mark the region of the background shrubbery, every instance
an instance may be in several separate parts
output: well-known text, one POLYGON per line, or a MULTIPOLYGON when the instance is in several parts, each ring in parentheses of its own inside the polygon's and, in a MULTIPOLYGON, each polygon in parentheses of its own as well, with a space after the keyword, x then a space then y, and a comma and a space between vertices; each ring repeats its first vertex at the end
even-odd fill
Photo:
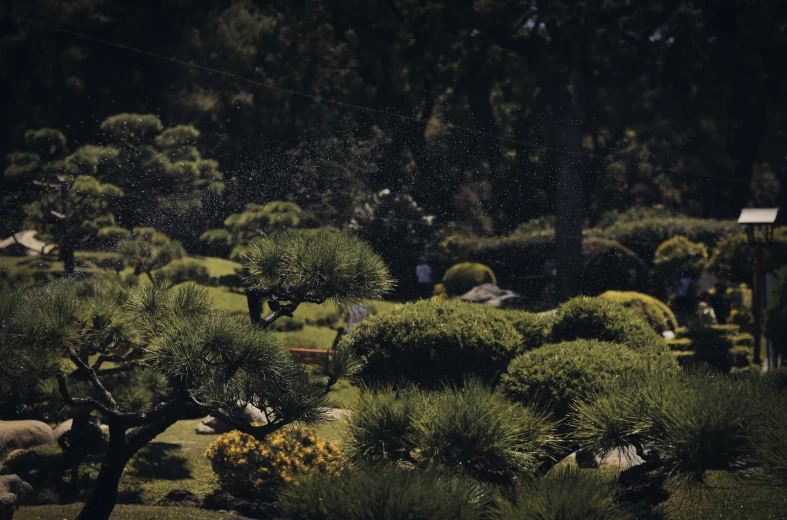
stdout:
POLYGON ((497 283, 496 277, 490 268, 482 264, 468 262, 464 262, 454 265, 446 271, 443 277, 442 284, 447 292, 448 296, 454 296, 461 295, 469 291, 476 286, 489 283, 493 284, 497 283))
POLYGON ((646 319, 648 323, 654 330, 660 334, 666 331, 675 331, 678 327, 677 319, 672 311, 666 304, 655 298, 646 294, 634 292, 606 291, 599 297, 608 299, 632 310, 640 317, 646 319))

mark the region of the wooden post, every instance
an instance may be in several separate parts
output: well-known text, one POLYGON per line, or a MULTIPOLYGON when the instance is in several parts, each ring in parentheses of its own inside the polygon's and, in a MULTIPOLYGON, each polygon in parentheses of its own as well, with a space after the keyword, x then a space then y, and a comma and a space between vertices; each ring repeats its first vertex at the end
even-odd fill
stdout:
POLYGON ((760 363, 761 359, 760 355, 762 328, 762 307, 764 296, 764 290, 765 286, 764 279, 764 249, 763 244, 755 244, 755 284, 753 292, 754 335, 754 363, 760 363))

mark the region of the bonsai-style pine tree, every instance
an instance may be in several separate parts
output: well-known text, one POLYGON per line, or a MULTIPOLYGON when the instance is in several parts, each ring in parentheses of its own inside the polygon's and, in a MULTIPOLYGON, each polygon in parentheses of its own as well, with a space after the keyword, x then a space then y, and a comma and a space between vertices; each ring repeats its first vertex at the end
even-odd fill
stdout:
POLYGON ((179 244, 168 237, 152 228, 134 228, 127 236, 118 242, 116 250, 123 263, 130 265, 134 268, 134 275, 145 273, 153 283, 152 271, 163 267, 171 262, 184 256, 184 250, 179 244))
MULTIPOLYGON (((78 298, 73 283, 52 284, 15 295, 0 294, 0 352, 8 355, 6 368, 12 379, 56 380, 61 398, 72 407, 99 413, 109 428, 109 442, 95 486, 78 519, 108 519, 116 501, 119 480, 130 457, 177 421, 192 413, 208 413, 259 439, 295 421, 311 425, 322 421, 327 404, 324 384, 294 362, 289 353, 279 345, 276 335, 266 329, 279 317, 289 315, 303 302, 324 302, 330 300, 345 305, 367 298, 380 298, 392 285, 386 267, 365 243, 347 235, 316 232, 307 234, 287 233, 264 239, 247 259, 248 283, 268 297, 272 313, 254 324, 213 309, 206 291, 190 284, 169 290, 152 283, 135 288, 123 302, 78 298), (166 388, 143 409, 135 409, 112 393, 100 368, 85 361, 100 348, 109 348, 122 337, 142 353, 135 361, 138 369, 152 373, 166 381, 166 388), (70 365, 76 367, 90 383, 94 395, 76 396, 68 379, 70 365), (263 426, 245 422, 241 413, 248 403, 264 411, 268 420, 263 426)), ((333 367, 333 379, 341 375, 340 367, 333 367)))
POLYGON ((60 131, 48 128, 38 130, 30 130, 25 133, 26 152, 16 152, 9 155, 9 166, 5 169, 4 177, 25 200, 16 200, 12 203, 28 202, 19 216, 25 220, 14 225, 37 229, 42 238, 56 242, 66 275, 73 275, 76 267, 74 253, 77 248, 95 239, 100 229, 115 225, 115 217, 111 210, 125 194, 118 186, 102 181, 99 177, 109 163, 118 158, 115 150, 87 145, 69 154, 66 145, 66 138, 60 131))

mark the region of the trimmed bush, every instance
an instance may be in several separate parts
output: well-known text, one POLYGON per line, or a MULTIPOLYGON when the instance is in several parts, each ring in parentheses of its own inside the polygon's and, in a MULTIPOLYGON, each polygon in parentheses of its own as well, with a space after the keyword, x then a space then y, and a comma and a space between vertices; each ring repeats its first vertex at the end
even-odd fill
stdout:
POLYGON ((598 393, 603 393, 618 385, 626 376, 643 370, 643 362, 641 356, 622 345, 591 340, 578 340, 557 344, 547 345, 519 356, 512 361, 507 371, 501 378, 501 385, 509 396, 519 402, 536 405, 550 412, 557 417, 562 417, 568 414, 572 405, 576 399, 583 399, 598 393))
POLYGON ((533 472, 542 461, 550 457, 556 449, 555 426, 552 422, 520 405, 509 402, 502 393, 490 390, 477 381, 469 381, 461 388, 448 388, 432 397, 415 424, 415 435, 418 454, 430 463, 438 463, 465 470, 474 476, 488 481, 501 482, 510 481, 516 474, 533 472))
POLYGON ((668 283, 677 280, 683 276, 688 276, 694 279, 698 279, 704 268, 708 256, 707 249, 703 244, 693 242, 682 236, 677 236, 662 243, 655 252, 653 263, 656 274, 663 281, 668 283))
POLYGON ((456 264, 447 270, 443 277, 442 283, 449 296, 454 296, 463 294, 469 291, 476 286, 488 283, 497 284, 496 277, 490 268, 482 264, 467 262, 456 264))
POLYGON ((675 331, 678 327, 677 319, 672 311, 666 304, 651 296, 641 293, 633 292, 607 291, 599 296, 608 299, 632 310, 647 321, 652 328, 660 334, 668 330, 675 331))
POLYGON ((566 467, 554 470, 541 478, 527 480, 518 488, 512 502, 501 502, 495 517, 501 520, 515 519, 520 520, 557 520, 562 519, 581 520, 618 520, 633 519, 633 516, 614 503, 614 482, 606 480, 591 472, 566 467))
POLYGON ((546 342, 546 333, 551 323, 551 316, 542 316, 538 314, 516 310, 500 310, 521 336, 522 340, 520 350, 525 351, 540 347, 546 342))
POLYGON ((617 241, 633 251, 641 258, 647 262, 652 260, 659 245, 673 237, 682 236, 693 242, 703 243, 708 248, 727 235, 738 231, 737 221, 732 220, 726 221, 681 217, 669 217, 665 218, 648 218, 640 220, 618 223, 604 229, 596 229, 588 230, 589 234, 603 237, 617 241))
POLYGON ((380 519, 437 519, 478 520, 485 517, 491 500, 485 488, 470 479, 450 474, 441 470, 415 471, 393 466, 378 467, 362 467, 336 475, 304 480, 284 492, 279 499, 279 517, 283 520, 357 520, 380 519))
POLYGON ((577 297, 561 305, 555 315, 548 336, 550 343, 558 343, 580 339, 592 339, 623 345, 645 357, 646 362, 656 369, 675 370, 677 366, 664 339, 649 326, 647 322, 633 311, 605 298, 577 297))
POLYGON ((156 278, 164 280, 174 285, 190 281, 202 284, 207 284, 211 279, 209 271, 205 265, 195 261, 191 261, 183 263, 173 263, 159 270, 155 274, 156 278))
POLYGON ((226 258, 229 256, 232 248, 232 237, 229 231, 222 229, 211 229, 203 233, 199 239, 203 246, 204 252, 211 256, 216 256, 226 258))
POLYGON ((238 496, 252 498, 262 495, 269 498, 284 485, 294 482, 295 478, 307 475, 337 474, 343 466, 338 447, 334 444, 317 438, 313 429, 293 427, 280 430, 271 434, 263 442, 238 431, 233 431, 223 435, 208 447, 206 453, 223 489, 238 496))
POLYGON ((459 302, 420 301, 415 303, 400 306, 387 312, 368 318, 355 327, 351 333, 342 339, 339 348, 349 348, 364 362, 359 376, 370 382, 407 382, 429 387, 440 387, 444 382, 461 383, 471 375, 492 383, 522 349, 522 338, 505 313, 482 305, 459 302))

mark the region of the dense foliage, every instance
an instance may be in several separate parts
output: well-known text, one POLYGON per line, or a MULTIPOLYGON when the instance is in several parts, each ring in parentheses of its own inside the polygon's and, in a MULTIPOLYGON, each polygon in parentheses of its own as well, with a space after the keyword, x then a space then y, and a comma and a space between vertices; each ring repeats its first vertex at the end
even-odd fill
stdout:
POLYGON ((678 327, 677 319, 671 309, 663 302, 653 297, 646 294, 634 292, 607 291, 599 296, 605 298, 631 309, 642 318, 646 319, 653 329, 660 334, 666 331, 675 331, 678 327))
POLYGON ((442 283, 448 295, 451 296, 461 295, 469 291, 476 286, 489 283, 493 284, 497 283, 496 277, 490 268, 482 264, 465 262, 451 266, 443 276, 442 283))
POLYGON ((222 435, 208 447, 206 453, 223 489, 237 496, 251 498, 272 498, 282 487, 293 483, 296 479, 311 475, 331 475, 338 474, 343 466, 338 447, 334 444, 322 440, 316 437, 314 430, 297 427, 283 429, 271 434, 262 442, 249 435, 236 431, 222 435))
POLYGON ((428 467, 436 463, 459 469, 485 481, 509 482, 518 474, 533 472, 557 451, 560 443, 555 435, 555 424, 544 416, 518 404, 508 401, 502 393, 488 389, 477 380, 467 382, 461 387, 446 387, 436 392, 424 392, 413 388, 397 391, 390 388, 368 389, 353 403, 353 413, 348 419, 348 444, 354 459, 378 462, 403 460, 421 466, 428 467))
POLYGON ((624 380, 644 370, 644 363, 641 356, 623 345, 592 340, 577 340, 563 343, 547 345, 525 353, 514 359, 501 379, 501 386, 510 397, 518 402, 536 406, 560 418, 567 416, 573 404, 579 399, 591 398, 606 393, 618 386, 624 380))
POLYGON ((369 318, 355 327, 340 345, 355 352, 364 362, 360 374, 364 380, 378 382, 410 382, 433 388, 447 382, 460 383, 468 377, 475 376, 492 383, 522 347, 523 339, 505 312, 475 304, 460 302, 421 301, 400 306, 390 311, 369 318))
POLYGON ((682 277, 687 276, 695 280, 698 279, 704 268, 708 256, 707 249, 702 243, 695 243, 683 236, 677 236, 662 243, 656 250, 653 261, 655 273, 665 284, 672 284, 682 277))
POLYGON ((774 283, 768 296, 767 308, 765 312, 766 321, 765 324, 766 335, 775 345, 778 352, 784 353, 787 349, 787 327, 784 325, 787 324, 787 265, 776 272, 774 283))
POLYGON ((550 342, 557 343, 579 339, 597 340, 624 345, 633 351, 642 355, 653 369, 675 370, 676 364, 663 338, 650 327, 647 321, 631 310, 606 298, 597 298, 579 297, 562 304, 554 316, 548 336, 550 342))

